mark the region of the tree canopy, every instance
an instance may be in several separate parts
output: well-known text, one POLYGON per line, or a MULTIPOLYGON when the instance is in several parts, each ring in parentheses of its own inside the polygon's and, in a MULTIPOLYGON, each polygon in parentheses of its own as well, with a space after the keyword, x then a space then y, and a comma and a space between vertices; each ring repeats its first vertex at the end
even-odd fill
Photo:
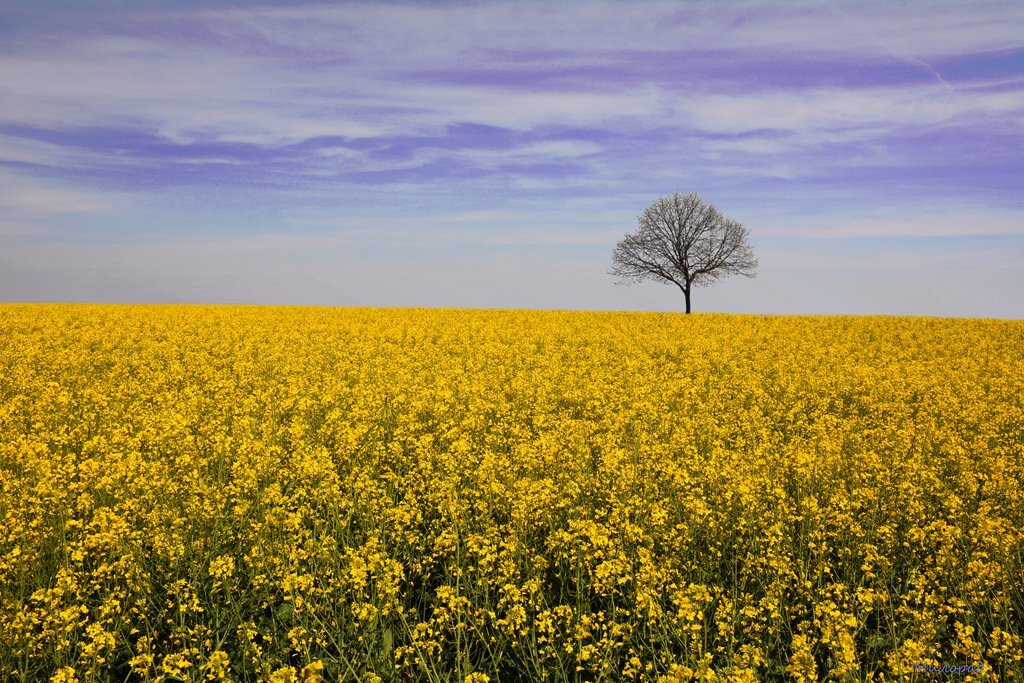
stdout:
POLYGON ((687 314, 691 312, 691 288, 709 285, 723 277, 734 275, 755 277, 758 262, 748 241, 749 232, 741 223, 727 218, 712 205, 704 203, 698 194, 673 193, 664 197, 660 197, 639 216, 637 231, 626 234, 613 251, 611 274, 616 275, 621 283, 631 283, 648 279, 677 285, 684 294, 687 314))

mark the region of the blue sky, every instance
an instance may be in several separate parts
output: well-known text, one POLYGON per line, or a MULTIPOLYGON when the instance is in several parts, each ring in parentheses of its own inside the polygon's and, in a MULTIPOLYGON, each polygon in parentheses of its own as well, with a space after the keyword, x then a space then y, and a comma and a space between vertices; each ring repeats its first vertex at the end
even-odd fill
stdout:
POLYGON ((726 280, 693 294, 697 312, 850 313, 1024 317, 1024 6, 1017 2, 816 2, 540 2, 352 4, 124 2, 0 2, 0 301, 164 301, 643 310, 682 310, 679 290, 654 283, 618 287, 607 273, 613 246, 659 194, 693 191, 748 227, 761 264, 759 278, 726 280))

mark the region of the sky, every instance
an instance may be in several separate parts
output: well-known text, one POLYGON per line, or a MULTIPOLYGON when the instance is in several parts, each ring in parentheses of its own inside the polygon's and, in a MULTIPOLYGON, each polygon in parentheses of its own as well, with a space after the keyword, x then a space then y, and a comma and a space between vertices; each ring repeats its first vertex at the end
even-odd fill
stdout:
POLYGON ((693 293, 693 310, 746 313, 881 314, 1024 318, 1024 4, 1017 2, 799 2, 476 2, 319 4, 220 2, 0 1, 0 301, 175 302, 679 311, 685 306, 678 288, 662 284, 618 285, 609 271, 611 252, 646 207, 663 194, 694 192, 748 229, 760 266, 757 279, 730 278, 693 293))

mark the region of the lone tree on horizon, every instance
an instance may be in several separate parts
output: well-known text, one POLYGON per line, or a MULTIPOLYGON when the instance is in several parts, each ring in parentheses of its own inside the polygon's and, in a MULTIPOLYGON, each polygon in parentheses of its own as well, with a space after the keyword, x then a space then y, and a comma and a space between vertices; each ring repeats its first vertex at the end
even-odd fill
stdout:
POLYGON ((649 279, 677 285, 684 294, 687 314, 691 313, 691 288, 708 285, 723 277, 732 275, 755 276, 758 262, 748 241, 748 231, 741 223, 725 218, 714 206, 704 203, 696 193, 673 193, 665 197, 660 197, 638 217, 638 230, 626 234, 613 251, 611 273, 619 278, 618 283, 632 283, 649 279))

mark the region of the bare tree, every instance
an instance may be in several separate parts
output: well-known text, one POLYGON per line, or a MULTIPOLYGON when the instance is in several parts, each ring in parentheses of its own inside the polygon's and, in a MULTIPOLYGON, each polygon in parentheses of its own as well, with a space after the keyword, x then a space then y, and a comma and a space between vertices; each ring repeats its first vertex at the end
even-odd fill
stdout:
POLYGON ((691 288, 708 285, 723 277, 731 275, 755 276, 758 263, 748 242, 748 231, 742 224, 724 217, 714 206, 704 203, 696 193, 673 193, 666 197, 661 197, 638 217, 638 230, 627 234, 617 245, 613 253, 611 274, 619 276, 619 283, 632 283, 649 279, 677 285, 684 294, 687 314, 691 313, 691 288))

